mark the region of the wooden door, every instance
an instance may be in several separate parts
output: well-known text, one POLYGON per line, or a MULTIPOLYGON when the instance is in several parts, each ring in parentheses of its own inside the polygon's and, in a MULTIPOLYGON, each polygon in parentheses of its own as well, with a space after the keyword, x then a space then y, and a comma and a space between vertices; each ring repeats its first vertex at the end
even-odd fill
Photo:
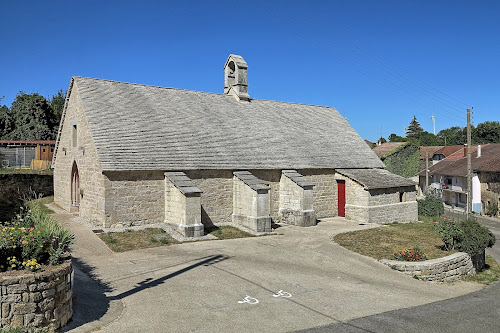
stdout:
POLYGON ((343 180, 337 180, 338 196, 338 216, 343 217, 345 217, 345 205, 346 201, 345 196, 345 181, 343 180))
POLYGON ((72 210, 75 211, 79 212, 80 197, 79 174, 76 162, 73 163, 73 164, 71 176, 71 202, 72 210))

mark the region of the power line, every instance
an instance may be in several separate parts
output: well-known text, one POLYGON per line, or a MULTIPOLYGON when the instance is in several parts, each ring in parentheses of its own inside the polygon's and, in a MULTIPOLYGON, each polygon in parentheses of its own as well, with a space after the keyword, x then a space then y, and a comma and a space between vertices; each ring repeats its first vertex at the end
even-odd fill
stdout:
MULTIPOLYGON (((358 37, 348 29, 340 23, 327 14, 325 11, 321 10, 311 2, 307 0, 304 1, 308 3, 317 10, 315 13, 320 13, 335 24, 335 25, 339 27, 345 31, 352 36, 361 43, 379 55, 383 59, 387 61, 404 72, 413 77, 413 74, 406 70, 402 67, 395 63, 371 46, 358 37)), ((416 81, 418 81, 439 93, 459 103, 463 106, 467 107, 471 107, 470 105, 455 98, 445 93, 438 89, 419 79, 414 77, 416 81)))
MULTIPOLYGON (((382 79, 398 89, 395 89, 382 82, 374 76, 378 74, 372 72, 374 71, 355 59, 350 59, 350 60, 355 62, 368 71, 365 72, 356 67, 348 63, 337 54, 333 53, 337 59, 348 65, 361 74, 369 78, 386 87, 394 90, 398 93, 404 96, 399 90, 401 90, 414 97, 420 100, 418 101, 410 97, 415 102, 419 103, 425 107, 426 105, 421 102, 422 101, 431 105, 446 112, 450 112, 438 106, 433 104, 419 96, 414 94, 406 89, 383 77, 382 79)), ((269 14, 258 7, 255 8, 271 18, 279 24, 290 30, 297 35, 314 46, 331 56, 332 55, 331 51, 324 48, 308 38, 290 28, 290 27, 284 24, 274 16, 269 14)), ((282 14, 272 6, 264 2, 265 5, 281 16, 285 17, 300 29, 321 40, 319 36, 314 33, 309 32, 305 29, 292 18, 286 15, 282 14)), ((349 59, 349 57, 341 50, 337 47, 333 45, 328 41, 325 42, 331 47, 337 49, 339 53, 344 54, 349 59)), ((457 116, 451 117, 441 113, 441 115, 457 122, 457 116)))
MULTIPOLYGON (((449 108, 454 110, 457 112, 461 112, 461 108, 458 108, 448 101, 432 92, 427 90, 417 83, 414 82, 396 70, 387 65, 368 52, 356 45, 339 31, 335 31, 336 35, 329 32, 336 29, 328 29, 320 24, 316 23, 317 19, 313 21, 301 13, 303 12, 298 11, 293 7, 289 5, 284 1, 280 0, 280 2, 289 8, 300 16, 302 16, 312 24, 340 42, 352 51, 395 79, 402 82, 407 85, 425 95, 436 102, 445 104, 449 108), (340 36, 345 42, 341 41, 338 36, 340 36), (359 49, 362 53, 358 52, 359 49)), ((445 111, 455 116, 458 114, 447 111, 445 111)))

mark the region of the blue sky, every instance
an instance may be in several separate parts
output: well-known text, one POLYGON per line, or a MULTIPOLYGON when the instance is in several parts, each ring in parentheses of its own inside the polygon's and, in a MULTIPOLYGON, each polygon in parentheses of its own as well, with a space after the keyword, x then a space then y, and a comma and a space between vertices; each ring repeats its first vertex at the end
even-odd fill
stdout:
POLYGON ((5 96, 1 104, 10 105, 18 91, 37 92, 48 97, 68 87, 71 76, 75 75, 219 93, 223 91, 223 66, 229 53, 242 55, 248 63, 249 94, 253 98, 331 106, 338 109, 363 138, 375 141, 382 133, 385 138, 392 132, 402 136, 414 114, 426 131, 432 132, 431 114, 436 115, 436 131, 452 126, 465 126, 466 106, 474 106, 474 124, 488 120, 500 120, 500 1, 424 0, 420 1, 384 0, 316 1, 312 0, 166 1, 67 1, 13 1, 1 0, 0 8, 0 97, 5 96))

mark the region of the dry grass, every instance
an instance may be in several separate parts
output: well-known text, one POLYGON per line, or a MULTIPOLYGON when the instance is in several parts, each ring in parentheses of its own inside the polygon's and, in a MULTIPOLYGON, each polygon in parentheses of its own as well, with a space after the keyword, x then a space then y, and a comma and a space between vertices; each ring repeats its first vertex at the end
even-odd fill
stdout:
POLYGON ((205 232, 214 236, 220 239, 233 239, 238 238, 253 237, 255 236, 251 234, 234 227, 230 226, 224 226, 216 227, 218 226, 215 226, 211 227, 207 227, 205 228, 205 232))
POLYGON ((179 243, 169 235, 162 229, 158 228, 145 228, 147 229, 132 231, 134 230, 128 230, 124 232, 117 232, 102 234, 98 235, 107 245, 113 252, 122 252, 146 248, 175 244, 179 243))
POLYGON ((494 258, 486 254, 486 265, 483 270, 483 271, 470 278, 469 281, 488 285, 499 280, 500 276, 500 265, 496 262, 494 258))
POLYGON ((411 248, 418 245, 428 259, 441 258, 457 251, 442 251, 441 247, 443 244, 441 239, 434 226, 433 221, 427 221, 422 223, 393 224, 383 227, 339 234, 334 237, 334 241, 340 245, 352 251, 377 259, 394 259, 394 250, 398 251, 405 248, 411 248))
POLYGON ((34 174, 49 175, 53 174, 53 170, 51 169, 40 170, 36 170, 28 168, 0 168, 0 174, 34 174))

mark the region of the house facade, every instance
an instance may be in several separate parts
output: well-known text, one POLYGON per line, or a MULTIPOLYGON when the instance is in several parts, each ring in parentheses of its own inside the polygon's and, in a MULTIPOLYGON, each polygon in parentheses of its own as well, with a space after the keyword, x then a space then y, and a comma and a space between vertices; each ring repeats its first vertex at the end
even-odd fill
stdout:
POLYGON ((270 231, 273 220, 308 227, 323 217, 342 216, 364 222, 386 223, 396 221, 412 221, 417 219, 417 205, 414 197, 415 183, 383 170, 384 165, 335 108, 253 99, 248 96, 247 65, 241 56, 229 55, 224 68, 224 94, 216 94, 80 77, 73 77, 69 87, 56 145, 54 160, 54 200, 63 208, 86 218, 97 227, 129 226, 156 223, 168 223, 185 236, 203 236, 204 226, 226 222, 236 223, 257 231, 270 231))
MULTIPOLYGON (((500 144, 488 144, 471 147, 472 183, 472 208, 474 212, 484 214, 487 212, 489 206, 494 205, 500 206, 500 144)), ((468 190, 467 181, 467 148, 461 147, 460 149, 430 167, 428 174, 428 186, 441 192, 443 202, 453 208, 467 209, 467 194, 468 190)), ((419 173, 419 186, 425 193, 426 189, 426 176, 425 169, 419 173)))

